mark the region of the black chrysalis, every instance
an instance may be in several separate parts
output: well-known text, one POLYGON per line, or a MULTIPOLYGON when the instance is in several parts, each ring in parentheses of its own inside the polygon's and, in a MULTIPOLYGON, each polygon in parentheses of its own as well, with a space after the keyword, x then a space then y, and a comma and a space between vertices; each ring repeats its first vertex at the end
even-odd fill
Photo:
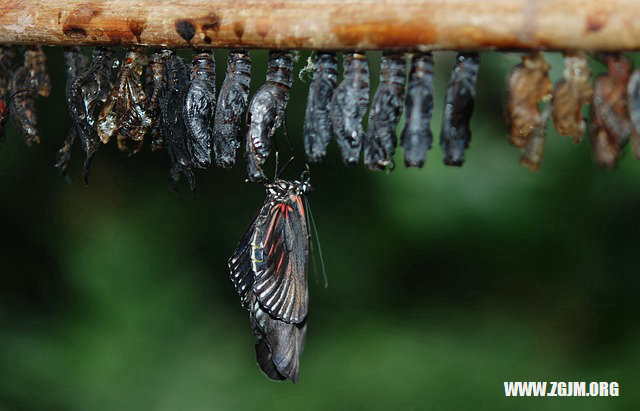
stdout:
POLYGON ((65 90, 65 94, 70 114, 72 118, 72 126, 62 148, 58 152, 57 160, 55 166, 59 171, 62 176, 66 175, 69 162, 71 158, 71 153, 73 145, 78 135, 77 122, 73 119, 74 113, 71 108, 72 106, 72 94, 73 86, 77 79, 79 74, 89 67, 89 61, 88 57, 84 55, 80 47, 73 46, 71 47, 66 47, 64 51, 64 55, 67 71, 67 78, 65 90))
POLYGON ((432 52, 414 54, 412 61, 405 102, 406 110, 406 118, 404 128, 401 135, 401 142, 404 152, 404 162, 407 167, 423 167, 427 151, 431 148, 433 137, 431 129, 431 120, 434 102, 433 77, 434 65, 432 52))
POLYGON ((141 79, 142 71, 148 60, 142 49, 127 51, 113 88, 109 94, 97 120, 97 131, 103 143, 107 143, 113 135, 117 135, 118 146, 120 150, 130 155, 135 154, 141 149, 146 132, 151 123, 145 112, 146 95, 142 86, 141 79))
POLYGON ((277 128, 283 125, 291 86, 293 82, 293 55, 289 52, 270 51, 266 82, 255 94, 250 102, 247 121, 248 127, 246 144, 247 172, 249 181, 262 181, 266 178, 261 167, 269 156, 271 148, 271 139, 277 128))
POLYGON ((211 163, 211 145, 213 129, 213 124, 216 107, 216 82, 215 63, 213 51, 196 51, 192 59, 191 78, 186 93, 183 114, 188 134, 188 146, 191 157, 191 162, 199 168, 207 168, 211 163))
POLYGON ((145 90, 147 98, 146 103, 146 115, 150 122, 150 126, 148 134, 151 141, 151 149, 154 151, 162 147, 162 134, 160 130, 161 121, 160 106, 161 97, 166 90, 167 83, 164 62, 163 51, 153 51, 149 59, 149 64, 146 69, 146 79, 145 90))
POLYGON ((10 46, 6 46, 0 45, 0 143, 4 138, 4 127, 9 115, 9 104, 7 100, 11 87, 12 67, 13 59, 15 54, 13 48, 10 46))
POLYGON ((256 336, 255 350, 258 364, 264 373, 271 379, 297 381, 299 359, 304 343, 308 305, 307 275, 309 247, 309 236, 303 203, 303 198, 311 188, 308 182, 277 180, 266 185, 267 198, 243 236, 228 263, 232 282, 241 298, 242 306, 249 310, 253 330, 256 336))
POLYGON ((77 133, 86 156, 83 169, 84 179, 88 185, 89 168, 94 155, 100 145, 100 140, 96 130, 98 111, 98 106, 105 102, 111 88, 110 77, 115 64, 115 53, 111 50, 100 48, 94 48, 92 55, 92 61, 89 68, 81 72, 71 86, 67 98, 69 109, 77 133))
POLYGON ((26 50, 24 54, 24 63, 22 67, 16 71, 12 80, 11 88, 10 111, 13 119, 16 125, 23 135, 28 146, 40 142, 40 136, 36 127, 37 117, 35 106, 35 100, 38 95, 46 97, 49 96, 51 89, 50 79, 46 71, 46 57, 41 46, 37 46, 26 50))
POLYGON ((447 88, 443 118, 443 123, 440 136, 440 142, 443 152, 443 160, 446 165, 461 166, 465 162, 464 153, 468 147, 471 139, 471 132, 469 124, 473 112, 477 78, 480 61, 478 53, 458 53, 447 88))
POLYGON ((326 156, 326 148, 332 136, 332 121, 331 117, 332 97, 337 84, 337 77, 338 77, 336 56, 335 53, 323 52, 319 52, 315 58, 313 70, 313 79, 309 87, 304 126, 303 132, 305 149, 307 159, 311 162, 319 162, 326 156))
POLYGON ((406 63, 403 54, 385 52, 382 57, 380 71, 380 82, 375 94, 369 115, 367 131, 364 142, 364 163, 371 170, 385 170, 393 161, 393 157, 397 143, 395 129, 402 113, 404 102, 404 94, 406 78, 406 63))
POLYGON ((184 97, 188 81, 188 73, 182 58, 173 51, 164 50, 164 61, 167 83, 165 92, 162 94, 160 104, 162 133, 164 146, 170 157, 171 162, 170 175, 170 188, 176 192, 180 173, 184 174, 188 181, 191 191, 195 193, 195 180, 191 169, 192 165, 188 147, 188 142, 183 114, 184 97))
POLYGON ((331 115, 334 134, 341 150, 343 160, 345 164, 353 166, 358 164, 364 133, 362 121, 367 111, 369 100, 370 81, 369 64, 365 54, 358 52, 344 53, 343 61, 344 73, 342 82, 335 89, 332 99, 332 110, 331 115))
POLYGON ((215 115, 214 124, 213 143, 214 161, 218 167, 230 168, 235 164, 236 150, 240 146, 242 137, 241 129, 247 106, 251 76, 251 62, 249 54, 246 50, 232 50, 228 56, 227 73, 219 94, 215 115))

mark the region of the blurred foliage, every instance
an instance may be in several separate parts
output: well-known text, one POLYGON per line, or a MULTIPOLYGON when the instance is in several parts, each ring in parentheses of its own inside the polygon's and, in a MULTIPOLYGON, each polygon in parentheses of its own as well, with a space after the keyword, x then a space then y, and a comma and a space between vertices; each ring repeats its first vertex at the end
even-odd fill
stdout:
MULTIPOLYGON (((192 197, 184 184, 179 196, 167 190, 168 160, 166 153, 145 151, 128 160, 111 144, 101 148, 94 160, 89 188, 80 181, 82 153, 76 146, 70 179, 60 178, 53 167, 54 156, 70 128, 63 92, 65 79, 61 49, 47 49, 55 94, 38 102, 42 144, 29 149, 10 125, 7 139, 0 148, 0 214, 3 218, 0 253, 0 409, 15 410, 388 409, 572 409, 591 410, 634 409, 640 401, 638 370, 640 351, 637 317, 640 281, 636 262, 640 245, 640 165, 627 151, 617 171, 602 171, 592 165, 588 138, 576 147, 549 128, 544 165, 536 174, 518 165, 519 153, 509 145, 502 111, 505 73, 520 60, 515 54, 483 53, 471 148, 462 169, 443 166, 438 141, 445 88, 454 54, 436 53, 436 106, 432 126, 436 140, 423 170, 406 170, 402 164, 402 149, 396 155, 397 169, 391 174, 344 167, 333 142, 326 163, 312 166, 313 191, 310 198, 323 249, 330 285, 325 290, 311 272, 309 330, 298 385, 269 382, 256 367, 247 311, 242 309, 228 276, 226 261, 264 196, 261 186, 244 183, 243 160, 231 171, 212 169, 198 174, 198 196, 192 197), (504 398, 503 384, 503 380, 620 381, 621 398, 504 398)), ((299 159, 287 172, 292 179, 303 170, 301 136, 307 85, 296 78, 288 111, 287 128, 299 159)), ((266 52, 254 52, 253 92, 264 81, 266 52)), ((554 82, 562 73, 561 55, 549 53, 554 82)), ((224 77, 226 52, 217 53, 218 85, 224 77)), ((371 53, 373 94, 379 72, 378 53, 371 53)), ((286 138, 278 132, 280 151, 288 153, 286 138)), ((300 53, 297 70, 305 65, 308 53, 300 53)), ((594 61, 593 70, 604 70, 594 61)))

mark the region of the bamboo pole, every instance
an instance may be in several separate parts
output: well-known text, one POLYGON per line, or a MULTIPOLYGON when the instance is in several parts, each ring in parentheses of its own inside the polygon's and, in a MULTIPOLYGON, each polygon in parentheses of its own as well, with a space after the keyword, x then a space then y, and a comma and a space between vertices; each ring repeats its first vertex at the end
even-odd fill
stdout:
POLYGON ((275 49, 354 49, 370 50, 393 49, 465 49, 640 50, 640 0, 272 0, 0 0, 0 43, 67 45, 136 45, 172 47, 260 48, 275 49))

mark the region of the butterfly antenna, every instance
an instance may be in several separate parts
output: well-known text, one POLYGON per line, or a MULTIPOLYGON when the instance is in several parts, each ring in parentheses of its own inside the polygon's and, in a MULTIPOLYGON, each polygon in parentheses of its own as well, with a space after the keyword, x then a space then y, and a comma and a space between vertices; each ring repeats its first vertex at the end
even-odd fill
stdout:
POLYGON ((277 172, 276 177, 276 179, 279 179, 281 175, 288 167, 292 162, 294 159, 293 155, 285 164, 279 172, 277 172))
MULTIPOLYGON (((312 235, 308 235, 309 238, 310 252, 314 275, 315 277, 316 283, 320 283, 320 279, 318 273, 317 265, 316 262, 315 249, 312 238, 312 235)), ((310 222, 308 214, 305 214, 305 217, 307 225, 309 228, 311 226, 311 222, 310 222)), ((305 205, 308 210, 308 201, 305 200, 305 205)))
MULTIPOLYGON (((318 255, 320 259, 324 283, 324 289, 328 288, 328 282, 322 251, 318 233, 317 229, 310 205, 308 200, 305 196, 306 209, 307 208, 310 221, 313 232, 313 235, 315 238, 318 249, 318 255)), ((315 266, 315 259, 314 261, 314 268, 315 266)))

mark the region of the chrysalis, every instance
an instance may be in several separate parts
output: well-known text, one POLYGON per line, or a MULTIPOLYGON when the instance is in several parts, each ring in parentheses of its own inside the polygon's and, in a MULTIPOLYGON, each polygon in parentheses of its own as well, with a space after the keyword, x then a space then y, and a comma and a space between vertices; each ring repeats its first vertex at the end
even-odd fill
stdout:
POLYGON ((149 59, 149 64, 146 70, 146 79, 145 90, 147 98, 146 103, 146 115, 150 122, 150 126, 148 134, 151 141, 151 149, 154 151, 162 147, 162 134, 160 130, 160 123, 160 105, 161 97, 166 90, 167 83, 164 62, 163 51, 153 51, 149 59))
POLYGON ((336 87, 338 74, 336 57, 335 53, 323 52, 318 52, 315 58, 313 75, 313 79, 309 87, 304 126, 303 132, 306 156, 310 162, 319 162, 326 156, 326 148, 332 136, 332 122, 331 117, 332 97, 336 87))
POLYGON ((413 56, 405 101, 406 111, 406 120, 401 136, 401 142, 404 152, 404 162, 407 167, 423 167, 427 151, 431 148, 433 137, 430 126, 433 107, 433 73, 434 65, 432 53, 418 53, 413 56))
POLYGON ((71 151, 74 143, 78 135, 77 122, 74 118, 72 95, 73 86, 77 79, 80 73, 87 69, 89 65, 89 61, 88 57, 84 55, 80 47, 73 46, 71 47, 66 47, 64 51, 64 55, 67 71, 67 80, 65 90, 65 94, 70 114, 72 118, 72 126, 62 148, 58 152, 57 160, 55 166, 59 171, 62 176, 66 175, 69 162, 71 158, 71 151))
POLYGON ((461 166, 465 162, 464 151, 468 148, 471 138, 471 131, 469 125, 474 106, 474 100, 480 59, 478 53, 459 53, 456 58, 456 62, 452 71, 447 88, 443 121, 440 137, 440 142, 443 152, 443 160, 446 165, 461 166))
POLYGON ((117 134, 118 146, 121 151, 132 155, 138 152, 142 146, 147 129, 151 124, 151 120, 146 116, 145 107, 146 96, 142 87, 141 78, 143 67, 148 62, 143 50, 138 49, 127 52, 114 86, 108 96, 97 122, 97 131, 103 143, 107 143, 113 135, 117 134))
POLYGON ((75 128, 86 156, 83 171, 85 183, 88 184, 89 168, 94 155, 100 144, 100 140, 96 130, 96 125, 99 105, 105 102, 111 89, 110 76, 115 64, 115 53, 111 50, 100 48, 95 48, 92 54, 92 61, 91 66, 80 74, 70 88, 67 99, 72 119, 75 124, 75 128))
POLYGON ((35 102, 37 95, 46 97, 49 96, 51 89, 50 79, 46 71, 46 57, 41 46, 27 49, 24 54, 24 64, 14 75, 11 86, 12 92, 10 102, 10 111, 15 123, 24 136, 27 145, 40 142, 40 136, 36 127, 37 119, 35 107, 35 102))
POLYGON ((309 236, 302 198, 311 190, 308 182, 277 180, 265 185, 268 197, 243 236, 228 263, 232 281, 241 299, 243 307, 249 310, 253 330, 256 337, 255 349, 258 365, 270 379, 297 381, 299 360, 304 344, 308 306, 307 272, 308 268, 309 236))
POLYGON ((608 73, 604 73, 597 76, 594 82, 594 99, 591 111, 592 126, 591 131, 591 144, 595 162, 602 167, 615 168, 623 149, 630 137, 635 141, 636 137, 631 135, 635 133, 627 107, 627 88, 632 69, 631 61, 620 53, 610 53, 601 56, 608 68, 608 73))
POLYGON ((552 103, 554 124, 559 135, 573 137, 573 142, 576 144, 582 140, 586 127, 585 122, 582 116, 582 110, 583 106, 591 101, 593 95, 593 91, 590 82, 591 73, 588 66, 588 58, 585 52, 578 52, 565 54, 564 61, 564 66, 563 79, 557 82, 553 90, 552 103))
POLYGON ((230 168, 235 164, 236 150, 240 145, 242 137, 241 132, 242 123, 247 107, 251 74, 251 62, 249 54, 246 50, 234 50, 228 55, 227 72, 226 77, 221 87, 216 109, 214 124, 213 147, 215 163, 218 167, 230 168))
POLYGON ((397 143, 395 129, 403 110, 406 75, 406 61, 402 54, 384 52, 381 60, 380 77, 380 82, 375 94, 369 115, 367 131, 364 142, 364 163, 370 170, 385 170, 393 161, 393 157, 397 143))
POLYGON ((271 139, 277 128, 284 124, 286 110, 291 86, 293 82, 293 55, 289 52, 271 51, 269 55, 269 64, 266 76, 266 82, 254 95, 249 106, 248 121, 248 128, 246 144, 246 154, 248 165, 248 180, 253 181, 263 181, 265 176, 261 168, 270 153, 271 145, 271 139))
POLYGON ((10 46, 4 46, 0 45, 0 143, 4 138, 4 127, 9 115, 9 107, 7 99, 11 88, 12 66, 13 59, 15 54, 13 48, 10 46))
POLYGON ((633 73, 629 81, 628 88, 628 110, 635 129, 631 136, 632 149, 635 157, 640 159, 640 69, 636 69, 633 73))
POLYGON ((550 65, 545 61, 542 52, 537 52, 532 54, 523 56, 523 62, 517 65, 510 71, 507 81, 507 115, 511 128, 510 141, 515 147, 524 148, 530 134, 541 124, 541 112, 538 104, 542 101, 548 100, 551 96, 551 83, 548 76, 550 65))
POLYGON ((369 101, 370 81, 369 64, 365 54, 358 52, 344 53, 343 61, 344 73, 343 79, 334 92, 332 99, 332 109, 331 113, 333 129, 345 164, 353 166, 358 164, 364 133, 362 121, 367 111, 369 101))
POLYGON ((183 114, 184 95, 188 84, 188 73, 183 61, 174 51, 164 50, 164 61, 167 84, 166 91, 162 94, 160 103, 161 117, 161 129, 164 146, 170 157, 171 162, 170 175, 170 188, 176 192, 180 173, 184 174, 188 181, 191 191, 195 193, 195 180, 191 169, 192 165, 188 147, 188 142, 183 114))
POLYGON ((211 163, 211 144, 213 129, 213 123, 216 107, 215 61, 213 51, 197 51, 193 54, 191 73, 191 80, 186 92, 183 114, 188 134, 188 146, 192 163, 200 168, 207 168, 211 163))

